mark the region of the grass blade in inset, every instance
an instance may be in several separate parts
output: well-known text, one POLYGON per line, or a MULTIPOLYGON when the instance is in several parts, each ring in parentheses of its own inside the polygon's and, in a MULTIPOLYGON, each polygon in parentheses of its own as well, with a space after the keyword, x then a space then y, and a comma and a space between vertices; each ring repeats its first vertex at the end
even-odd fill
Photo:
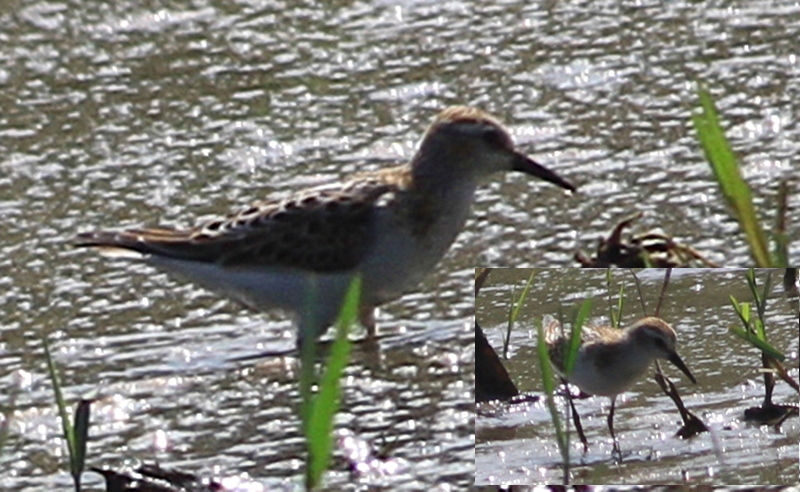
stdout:
POLYGON ((747 302, 738 302, 734 296, 730 296, 731 302, 744 328, 736 327, 728 327, 730 331, 740 338, 748 342, 756 348, 773 357, 782 363, 785 359, 785 355, 766 341, 762 325, 761 331, 755 331, 751 328, 755 321, 761 324, 760 319, 755 319, 751 322, 751 304, 747 302))
POLYGON ((615 329, 620 327, 622 314, 624 301, 624 285, 621 285, 618 297, 618 302, 616 307, 616 311, 612 319, 612 325, 615 329))
POLYGON ((569 378, 577 358, 577 354, 580 347, 582 332, 582 328, 591 311, 591 299, 586 299, 580 306, 573 323, 569 346, 565 356, 564 369, 564 374, 569 378))
POLYGON ((512 323, 516 322, 518 318, 522 305, 526 299, 529 293, 530 288, 533 279, 535 275, 535 270, 531 270, 531 274, 530 274, 525 286, 520 297, 516 303, 512 315, 512 323))
POLYGON ((528 295, 533 278, 535 274, 535 270, 531 270, 529 277, 519 299, 515 299, 515 290, 512 285, 512 301, 509 307, 509 311, 507 325, 507 334, 504 341, 503 357, 507 359, 508 350, 510 342, 511 332, 513 325, 517 320, 522 306, 528 295))
POLYGON ((728 329, 740 338, 748 342, 756 348, 771 356, 780 362, 783 362, 786 358, 782 352, 772 346, 767 342, 759 338, 753 332, 737 327, 732 326, 728 329))
POLYGON ((546 404, 549 411, 555 428, 557 443, 562 459, 562 466, 564 473, 564 480, 566 484, 569 473, 569 436, 562 425, 560 417, 556 407, 554 399, 555 385, 553 372, 545 340, 544 328, 541 321, 537 325, 537 331, 538 341, 537 345, 538 357, 542 374, 543 386, 546 396, 546 404))

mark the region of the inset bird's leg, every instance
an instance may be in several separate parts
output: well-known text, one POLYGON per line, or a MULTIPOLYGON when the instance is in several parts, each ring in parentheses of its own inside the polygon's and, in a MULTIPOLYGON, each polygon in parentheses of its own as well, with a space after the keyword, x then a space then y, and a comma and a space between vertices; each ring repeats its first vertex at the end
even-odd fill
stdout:
POLYGON ((569 401, 572 413, 573 420, 576 430, 584 448, 584 453, 588 453, 588 442, 584 433, 580 419, 580 417, 574 405, 574 402, 568 387, 566 381, 562 379, 564 385, 567 389, 567 397, 569 401))

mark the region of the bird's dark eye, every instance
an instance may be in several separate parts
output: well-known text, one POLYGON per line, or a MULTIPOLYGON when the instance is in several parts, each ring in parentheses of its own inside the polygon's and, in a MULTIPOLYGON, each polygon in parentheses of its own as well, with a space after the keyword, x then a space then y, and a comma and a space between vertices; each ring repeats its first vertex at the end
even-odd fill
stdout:
POLYGON ((494 127, 488 127, 483 130, 482 136, 485 142, 489 145, 493 147, 508 147, 510 144, 510 139, 506 133, 502 130, 498 128, 494 127))

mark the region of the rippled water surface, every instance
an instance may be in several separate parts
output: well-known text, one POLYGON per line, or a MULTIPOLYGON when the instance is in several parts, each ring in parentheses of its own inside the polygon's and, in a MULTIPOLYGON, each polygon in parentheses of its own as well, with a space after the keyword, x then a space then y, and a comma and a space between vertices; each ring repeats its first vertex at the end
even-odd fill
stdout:
MULTIPOLYGON (((622 453, 622 463, 615 463, 606 420, 611 402, 606 396, 574 400, 590 447, 585 455, 571 424, 570 484, 658 484, 690 482, 696 484, 796 484, 798 480, 798 442, 800 438, 800 420, 794 415, 778 426, 759 426, 744 421, 744 409, 761 405, 765 396, 760 354, 728 331, 729 326, 742 326, 730 303, 729 295, 741 301, 752 301, 743 270, 675 270, 658 315, 671 324, 677 333, 679 354, 698 382, 695 386, 674 365, 662 360, 661 367, 677 388, 686 407, 711 430, 684 441, 674 436, 682 422, 675 406, 649 375, 617 398, 614 427, 622 453)), ((605 270, 535 270, 531 290, 512 332, 506 365, 512 379, 522 392, 543 396, 535 326, 546 313, 569 321, 575 308, 588 298, 592 304, 589 324, 608 324, 610 304, 617 310, 620 288, 624 289, 622 325, 627 326, 644 316, 635 280, 629 271, 615 271, 609 287, 605 270)), ((561 483, 563 473, 551 416, 543 401, 513 405, 481 405, 476 425, 476 483, 561 483)), ((531 273, 528 269, 494 269, 476 304, 477 317, 490 343, 501 352, 507 327, 508 306, 513 289, 518 297, 531 273)), ((782 270, 773 272, 765 319, 768 342, 784 353, 791 378, 798 380, 798 298, 786 299, 781 284, 782 270)), ((647 314, 654 314, 663 280, 663 270, 650 270, 638 273, 647 314)), ((776 382, 772 400, 775 404, 798 405, 798 393, 784 382, 776 382)), ((762 290, 769 272, 760 270, 755 279, 762 290)), ((565 400, 558 396, 556 405, 563 414, 565 400)))
MULTIPOLYGON (((379 347, 357 348, 345 384, 346 397, 338 428, 389 454, 393 467, 351 477, 340 460, 326 482, 332 490, 373 485, 396 489, 463 489, 474 481, 472 281, 475 264, 568 266, 575 250, 586 250, 620 218, 642 210, 641 231, 659 227, 725 265, 749 264, 744 244, 714 188, 690 126, 695 80, 705 80, 715 97, 763 217, 772 219, 778 181, 790 180, 790 240, 798 243, 797 211, 800 4, 796 2, 404 2, 157 1, 75 2, 12 0, 0 5, 0 287, 0 405, 11 435, 0 455, 0 489, 39 490, 69 485, 40 339, 49 336, 71 401, 84 394, 95 398, 89 464, 114 467, 136 460, 155 461, 202 474, 249 479, 269 489, 298 487, 301 475, 293 357, 248 364, 231 364, 230 357, 292 347, 291 324, 279 315, 256 315, 144 266, 108 262, 65 245, 74 233, 92 228, 159 224, 185 226, 257 199, 406 160, 436 111, 450 104, 478 105, 504 119, 520 148, 580 187, 574 196, 522 176, 499 176, 478 192, 473 217, 446 259, 416 293, 386 307, 378 321, 387 337, 379 347)), ((87 483, 97 485, 100 478, 87 474, 87 483)))

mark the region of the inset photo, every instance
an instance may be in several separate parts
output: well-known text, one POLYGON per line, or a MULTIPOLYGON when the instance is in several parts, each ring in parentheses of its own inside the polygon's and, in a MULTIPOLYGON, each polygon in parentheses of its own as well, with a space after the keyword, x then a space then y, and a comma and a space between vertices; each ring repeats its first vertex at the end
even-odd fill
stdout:
POLYGON ((798 443, 800 432, 798 413, 798 269, 520 269, 476 268, 476 485, 591 484, 798 484, 798 443))

